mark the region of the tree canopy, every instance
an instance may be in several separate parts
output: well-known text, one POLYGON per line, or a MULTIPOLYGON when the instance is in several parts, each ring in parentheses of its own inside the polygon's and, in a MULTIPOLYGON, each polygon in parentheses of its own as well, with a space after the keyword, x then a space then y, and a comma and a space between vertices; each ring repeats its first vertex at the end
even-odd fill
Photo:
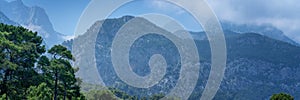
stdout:
POLYGON ((278 94, 274 94, 271 98, 270 100, 294 100, 294 99, 291 95, 284 93, 280 93, 278 94))
POLYGON ((37 32, 33 32, 20 26, 16 27, 17 26, 6 25, 1 23, 0 26, 0 90, 0 94, 2 99, 44 99, 67 99, 71 100, 76 99, 82 99, 84 98, 80 91, 80 87, 78 82, 78 78, 75 77, 75 72, 79 69, 73 68, 71 62, 74 60, 70 51, 66 48, 60 45, 56 45, 46 52, 42 37, 38 36, 37 32))

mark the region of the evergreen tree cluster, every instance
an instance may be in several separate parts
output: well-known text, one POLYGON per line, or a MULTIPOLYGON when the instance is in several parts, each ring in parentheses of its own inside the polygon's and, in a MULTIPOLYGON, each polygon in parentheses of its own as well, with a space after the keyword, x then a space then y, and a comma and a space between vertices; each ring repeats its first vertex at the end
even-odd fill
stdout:
POLYGON ((56 45, 46 52, 42 37, 38 36, 37 32, 33 32, 20 26, 16 27, 10 25, 0 24, 0 90, 0 99, 13 100, 18 99, 48 100, 55 99, 53 100, 61 99, 68 100, 81 99, 85 97, 80 93, 79 79, 75 77, 75 73, 79 69, 74 69, 71 64, 74 59, 70 51, 66 48, 60 45, 56 45))
POLYGON ((272 100, 294 100, 294 96, 293 98, 291 95, 284 93, 281 93, 277 94, 271 95, 273 96, 269 99, 272 100))

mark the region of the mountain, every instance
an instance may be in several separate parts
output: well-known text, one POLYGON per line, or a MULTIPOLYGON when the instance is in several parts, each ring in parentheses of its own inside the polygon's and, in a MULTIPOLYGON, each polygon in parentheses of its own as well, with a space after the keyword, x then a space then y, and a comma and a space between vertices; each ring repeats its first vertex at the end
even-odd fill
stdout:
MULTIPOLYGON (((201 41, 202 40, 207 40, 207 36, 205 32, 194 32, 190 31, 189 33, 190 33, 193 38, 193 39, 201 41)), ((223 31, 225 35, 225 36, 230 37, 230 36, 234 36, 239 33, 229 30, 223 30, 223 31)), ((182 30, 178 31, 176 32, 182 32, 182 30)))
MULTIPOLYGON (((296 98, 299 98, 300 89, 295 87, 299 87, 300 83, 299 73, 300 69, 300 63, 294 59, 300 59, 300 48, 285 42, 273 39, 266 36, 254 33, 249 33, 239 34, 228 36, 227 37, 225 32, 227 48, 227 63, 225 75, 220 88, 215 98, 217 100, 240 100, 267 99, 273 94, 283 92, 291 94, 296 98)), ((207 40, 197 41, 198 48, 200 53, 206 58, 210 58, 210 54, 209 43, 207 40)), ((196 90, 201 90, 194 92, 191 98, 199 98, 198 94, 202 94, 202 87, 198 87, 207 82, 202 80, 197 84, 196 90)), ((209 73, 210 63, 209 59, 203 62, 203 66, 205 66, 202 73, 209 73)), ((205 80, 208 77, 207 74, 201 74, 200 76, 204 77, 205 80)))
MULTIPOLYGON (((161 91, 170 91, 170 88, 165 88, 168 90, 165 90, 161 87, 174 87, 175 84, 166 84, 162 81, 148 92, 146 93, 147 89, 138 89, 134 87, 126 85, 117 76, 113 69, 112 64, 110 60, 110 50, 113 39, 119 29, 123 25, 134 17, 132 16, 123 16, 125 17, 114 19, 110 19, 98 21, 83 35, 78 37, 73 40, 62 43, 67 46, 71 46, 72 44, 77 45, 78 49, 73 49, 73 54, 74 54, 77 61, 82 63, 76 63, 75 65, 80 67, 81 70, 76 74, 81 77, 84 82, 90 83, 99 84, 99 79, 103 80, 104 83, 100 83, 111 87, 116 87, 123 90, 133 90, 130 94, 136 94, 141 91, 145 91, 141 93, 140 92, 139 96, 146 95, 161 91), (89 55, 95 55, 96 59, 95 60, 89 55), (98 71, 101 76, 102 77, 98 77, 98 71), (92 68, 95 63, 96 68, 92 68), (100 26, 102 23, 102 27, 100 26)), ((137 40, 143 43, 134 44, 131 53, 135 53, 130 58, 132 63, 137 64, 137 66, 132 66, 135 72, 139 75, 146 75, 150 73, 150 70, 147 63, 151 56, 152 55, 159 52, 162 48, 172 48, 172 52, 177 52, 175 45, 169 45, 171 41, 165 38, 161 41, 162 36, 156 35, 151 35, 142 39, 137 40), (148 44, 147 48, 142 46, 145 43, 148 44), (147 43, 147 40, 154 40, 153 42, 147 43), (152 44, 160 44, 161 46, 150 45, 152 44), (147 53, 146 54, 147 49, 152 51, 147 53), (138 66, 139 64, 143 64, 143 66, 138 66), (138 59, 142 57, 144 59, 138 59)), ((167 68, 168 69, 167 74, 164 78, 165 82, 170 81, 170 83, 174 83, 178 79, 179 69, 179 65, 176 63, 172 63, 172 65, 168 65, 167 68)), ((133 25, 130 29, 134 29, 134 27, 142 26, 144 27, 140 29, 146 28, 150 28, 157 31, 162 32, 168 32, 162 29, 143 18, 137 18, 138 24, 133 25)), ((179 54, 173 54, 170 52, 163 55, 172 59, 168 59, 167 62, 178 62, 179 54), (173 56, 177 55, 177 57, 173 56)), ((165 49, 166 53, 167 49, 165 49)))
MULTIPOLYGON (((220 88, 214 99, 219 100, 252 100, 269 99, 270 96, 275 93, 286 92, 300 99, 300 89, 296 87, 300 86, 300 77, 296 77, 300 75, 300 63, 295 59, 300 59, 300 47, 291 44, 268 36, 251 32, 247 32, 242 34, 229 30, 225 30, 225 35, 227 47, 227 65, 224 79, 221 84, 220 88)), ((181 64, 179 52, 173 42, 161 35, 151 34, 139 37, 131 47, 129 54, 129 60, 132 70, 137 74, 141 76, 147 75, 151 72, 148 63, 150 57, 154 54, 162 54, 168 64, 166 75, 155 85, 148 89, 138 88, 127 85, 119 78, 114 70, 111 60, 111 52, 112 42, 116 34, 122 25, 134 18, 133 16, 125 16, 120 18, 98 21, 84 34, 75 38, 74 40, 64 42, 63 44, 67 46, 71 49, 72 44, 77 45, 75 50, 73 50, 76 60, 82 62, 76 65, 80 67, 80 71, 77 75, 83 78, 83 82, 98 84, 104 84, 109 87, 114 87, 124 91, 132 95, 136 95, 139 97, 160 93, 167 94, 175 87, 180 74, 179 72, 181 64), (99 83, 99 79, 103 80, 103 83, 99 83)), ((191 100, 198 99, 203 91, 207 81, 210 72, 211 60, 211 55, 209 42, 205 36, 205 32, 191 32, 199 52, 200 62, 200 71, 197 85, 189 99, 191 100)), ((136 18, 140 21, 132 26, 127 30, 134 30, 138 27, 142 29, 146 28, 150 28, 159 32, 164 32, 172 34, 143 18, 136 18)), ((192 78, 195 76, 189 76, 192 78)))
POLYGON ((8 18, 1 12, 0 13, 0 23, 3 23, 16 26, 18 26, 20 25, 12 21, 8 18))
POLYGON ((33 31, 37 31, 44 39, 46 43, 49 47, 55 44, 61 43, 63 40, 63 36, 62 34, 55 31, 52 24, 49 19, 49 18, 44 9, 36 6, 32 7, 29 7, 23 4, 22 0, 17 0, 9 2, 8 2, 5 0, 0 0, 0 11, 10 19, 15 22, 26 28, 27 28, 33 31))
POLYGON ((230 30, 239 33, 244 33, 251 32, 260 34, 274 39, 282 41, 295 45, 299 46, 299 44, 292 40, 283 33, 282 31, 275 27, 270 24, 263 24, 259 25, 251 24, 237 24, 232 22, 226 21, 222 21, 221 23, 223 30, 230 30))

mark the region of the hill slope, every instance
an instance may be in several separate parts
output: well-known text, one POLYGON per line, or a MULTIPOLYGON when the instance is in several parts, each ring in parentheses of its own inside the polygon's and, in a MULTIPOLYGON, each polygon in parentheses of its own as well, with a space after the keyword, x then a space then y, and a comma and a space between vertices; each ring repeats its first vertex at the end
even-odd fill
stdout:
MULTIPOLYGON (((268 99, 272 94, 280 92, 286 92, 295 96, 295 98, 299 98, 300 89, 298 88, 300 84, 300 77, 296 77, 300 75, 300 63, 295 59, 300 59, 300 48, 289 43, 270 38, 266 36, 255 33, 247 33, 241 34, 230 31, 225 31, 228 57, 225 76, 220 88, 215 98, 218 100, 239 100, 268 99)), ((178 79, 181 64, 179 60, 180 58, 179 54, 174 44, 168 39, 159 35, 152 34, 141 37, 135 42, 131 48, 130 55, 130 63, 134 72, 139 75, 144 76, 150 73, 148 62, 151 55, 159 53, 165 57, 168 64, 168 71, 162 80, 156 85, 148 89, 141 89, 130 86, 121 81, 114 71, 111 63, 110 50, 113 38, 120 27, 134 17, 130 16, 126 16, 118 19, 109 19, 105 21, 98 21, 83 35, 76 38, 75 40, 81 44, 77 50, 73 50, 74 55, 79 58, 82 63, 80 67, 82 72, 78 73, 79 76, 83 77, 84 81, 90 83, 97 83, 93 77, 94 75, 103 80, 103 84, 123 90, 132 95, 142 96, 161 93, 168 93, 175 86, 178 79), (96 74, 92 74, 95 69, 91 68, 91 64, 96 64, 96 74), (95 60, 85 55, 93 55, 97 58, 95 60), (97 74, 98 72, 101 77, 100 78, 97 74), (103 26, 99 25, 103 22, 103 26)), ((198 48, 201 63, 200 68, 201 68, 197 85, 190 99, 193 100, 200 97, 206 83, 210 69, 210 48, 208 40, 205 38, 194 40, 198 48)), ((143 18, 139 18, 143 27, 149 27, 162 32, 166 32, 143 18)), ((63 43, 68 46, 72 46, 74 40, 63 43)), ((203 34, 192 33, 195 38, 199 35, 203 36, 204 32, 199 32, 203 34)))

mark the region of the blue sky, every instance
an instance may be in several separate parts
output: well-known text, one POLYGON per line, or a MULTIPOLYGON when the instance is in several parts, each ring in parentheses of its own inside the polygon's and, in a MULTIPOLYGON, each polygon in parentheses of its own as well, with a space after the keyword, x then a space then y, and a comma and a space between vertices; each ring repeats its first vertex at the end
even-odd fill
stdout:
MULTIPOLYGON (((50 19, 56 31, 68 35, 72 35, 77 22, 80 17, 81 14, 85 8, 88 4, 90 0, 22 0, 26 6, 38 6, 44 8, 50 19)), ((13 0, 9 0, 7 1, 11 1, 13 0)))
POLYGON ((233 21, 231 22, 242 23, 262 24, 266 23, 271 24, 276 27, 283 31, 286 35, 295 41, 299 42, 300 44, 300 27, 299 29, 300 23, 300 8, 299 3, 300 5, 300 0, 207 0, 210 5, 216 13, 218 17, 222 20, 233 21))
MULTIPOLYGON (((24 4, 28 6, 39 6, 43 8, 44 8, 50 19, 53 24, 54 28, 59 32, 68 35, 73 35, 77 22, 80 17, 81 14, 90 1, 91 0, 23 0, 24 4)), ((170 4, 166 2, 159 2, 156 0, 153 1, 149 0, 138 0, 134 2, 133 2, 121 7, 112 14, 111 17, 120 17, 124 15, 140 15, 150 13, 155 13, 166 14, 166 15, 174 17, 176 19, 181 19, 180 22, 181 23, 188 29, 192 31, 200 31, 201 29, 199 24, 187 13, 180 8, 176 6, 170 4)))
MULTIPOLYGON (((298 28, 300 25, 300 5, 300 0, 287 0, 283 1, 279 0, 207 0, 208 3, 215 12, 217 16, 220 20, 225 20, 243 24, 243 23, 260 24, 268 23, 282 30, 287 36, 296 41, 300 42, 300 28, 298 28)), ((45 9, 48 15, 54 26, 55 30, 64 34, 69 35, 73 35, 77 22, 81 14, 90 1, 91 0, 23 0, 24 3, 29 6, 39 6, 45 9)), ((189 30, 196 31, 200 31, 199 26, 193 19, 190 15, 183 10, 173 5, 157 0, 137 0, 133 3, 122 7, 113 14, 112 17, 119 17, 123 15, 138 15, 148 13, 156 13, 165 14, 174 18, 178 20, 182 24, 189 30)))

